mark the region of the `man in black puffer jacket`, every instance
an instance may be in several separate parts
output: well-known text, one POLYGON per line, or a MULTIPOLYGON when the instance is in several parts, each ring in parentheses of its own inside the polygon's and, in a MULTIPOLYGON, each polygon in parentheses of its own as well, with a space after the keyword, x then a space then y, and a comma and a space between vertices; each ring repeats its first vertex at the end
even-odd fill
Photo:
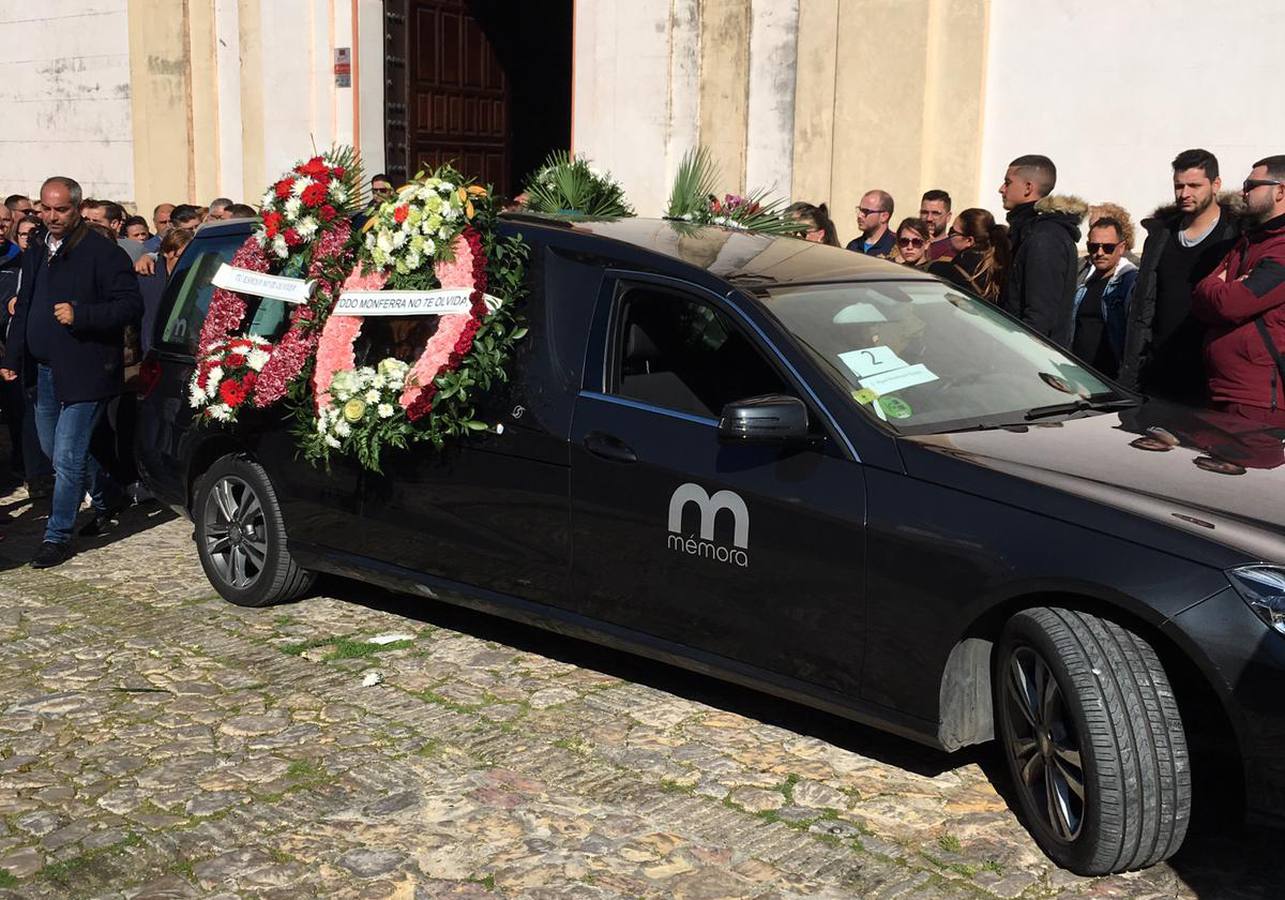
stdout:
POLYGON ((54 464, 55 486, 44 542, 31 565, 40 568, 58 565, 70 556, 70 540, 76 517, 88 483, 95 500, 95 523, 111 517, 124 499, 89 455, 89 441, 109 399, 123 391, 124 326, 141 320, 142 301, 129 257, 115 242, 92 231, 78 213, 83 194, 78 182, 57 176, 46 181, 41 190, 42 214, 48 232, 43 243, 33 242, 23 257, 22 282, 0 373, 5 382, 34 377, 37 388, 36 423, 41 445, 54 464))
POLYGON ((1011 266, 1001 293, 999 305, 1037 332, 1065 348, 1071 340, 1074 300, 1077 284, 1079 225, 1087 210, 1087 204, 1075 197, 1050 195, 1056 183, 1056 167, 1048 157, 1027 154, 1012 161, 999 190, 1008 218, 1013 253, 1011 266))
POLYGON ((1203 344, 1206 326, 1191 314, 1194 285, 1213 272, 1235 243, 1242 230, 1243 200, 1238 194, 1218 194, 1221 185, 1217 158, 1210 152, 1199 148, 1181 152, 1172 163, 1175 202, 1141 221, 1147 232, 1130 308, 1125 348, 1118 380, 1125 386, 1187 405, 1204 405, 1207 381, 1203 360, 1203 344))

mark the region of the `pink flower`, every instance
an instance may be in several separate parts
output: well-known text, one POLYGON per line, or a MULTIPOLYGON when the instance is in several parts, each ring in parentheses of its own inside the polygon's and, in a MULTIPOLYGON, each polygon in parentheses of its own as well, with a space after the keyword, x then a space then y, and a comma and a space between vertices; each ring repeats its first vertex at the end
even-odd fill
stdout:
POLYGON ((472 248, 468 240, 461 234, 454 239, 452 246, 454 257, 451 261, 440 261, 434 264, 434 272, 442 288, 474 288, 474 257, 472 248))

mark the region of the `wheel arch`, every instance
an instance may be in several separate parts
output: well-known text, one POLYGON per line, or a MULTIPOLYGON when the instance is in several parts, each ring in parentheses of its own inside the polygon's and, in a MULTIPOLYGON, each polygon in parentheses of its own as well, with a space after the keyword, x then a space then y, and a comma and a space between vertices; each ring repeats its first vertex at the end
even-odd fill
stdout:
POLYGON ((1091 596, 1066 592, 1034 592, 1011 597, 980 614, 964 630, 948 656, 939 687, 940 717, 939 738, 949 751, 995 738, 992 696, 993 652, 1006 622, 1017 612, 1038 607, 1070 608, 1112 621, 1139 635, 1153 647, 1171 681, 1193 753, 1199 752, 1198 767, 1216 767, 1215 777, 1200 780, 1220 784, 1224 790, 1233 785, 1239 785, 1238 802, 1243 806, 1244 785, 1239 736, 1223 699, 1197 661, 1160 628, 1160 623, 1150 620, 1125 607, 1091 596), (1192 722, 1199 722, 1199 729, 1192 729, 1192 722))
POLYGON ((193 514, 197 484, 201 476, 205 474, 217 460, 229 455, 247 453, 245 446, 229 434, 213 434, 195 447, 190 455, 186 473, 185 494, 185 501, 189 514, 193 514))

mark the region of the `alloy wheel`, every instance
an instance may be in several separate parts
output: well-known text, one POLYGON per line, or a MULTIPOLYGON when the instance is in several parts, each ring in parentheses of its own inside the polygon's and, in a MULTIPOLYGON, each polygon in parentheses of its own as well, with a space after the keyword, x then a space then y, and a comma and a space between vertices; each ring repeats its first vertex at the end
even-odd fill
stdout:
POLYGON ((204 538, 207 554, 220 578, 231 587, 244 590, 254 584, 263 572, 268 552, 266 520, 262 504, 254 489, 245 481, 233 475, 223 475, 213 486, 208 496, 204 513, 204 538))
POLYGON ((1015 648, 1009 660, 1005 680, 1003 721, 1007 750, 1015 762, 1014 770, 1018 773, 1017 788, 1027 794, 1028 808, 1037 812, 1056 840, 1069 844, 1078 838, 1084 823, 1087 806, 1084 770, 1079 739, 1067 708, 1062 690, 1044 658, 1032 647, 1015 648))

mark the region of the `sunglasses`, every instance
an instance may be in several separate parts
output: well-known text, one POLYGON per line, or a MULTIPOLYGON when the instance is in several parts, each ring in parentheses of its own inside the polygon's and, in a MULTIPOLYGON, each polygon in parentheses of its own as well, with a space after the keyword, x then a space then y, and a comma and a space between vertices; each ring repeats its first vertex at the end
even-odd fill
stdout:
POLYGON ((897 243, 901 246, 906 247, 920 247, 924 245, 925 241, 920 238, 899 238, 897 243))
POLYGON ((1254 179, 1248 179, 1243 182, 1242 189, 1242 193, 1247 193, 1259 187, 1266 186, 1277 186, 1283 183, 1278 180, 1254 179))
POLYGON ((952 229, 948 231, 948 236, 954 238, 965 239, 969 236, 962 232, 957 230, 952 229))
POLYGON ((885 212, 884 210, 878 209, 870 209, 861 207, 857 207, 857 211, 862 214, 867 216, 885 212))
POLYGON ((1121 242, 1102 243, 1096 242, 1087 242, 1086 244, 1089 254, 1095 254, 1100 251, 1108 255, 1114 252, 1121 242))

